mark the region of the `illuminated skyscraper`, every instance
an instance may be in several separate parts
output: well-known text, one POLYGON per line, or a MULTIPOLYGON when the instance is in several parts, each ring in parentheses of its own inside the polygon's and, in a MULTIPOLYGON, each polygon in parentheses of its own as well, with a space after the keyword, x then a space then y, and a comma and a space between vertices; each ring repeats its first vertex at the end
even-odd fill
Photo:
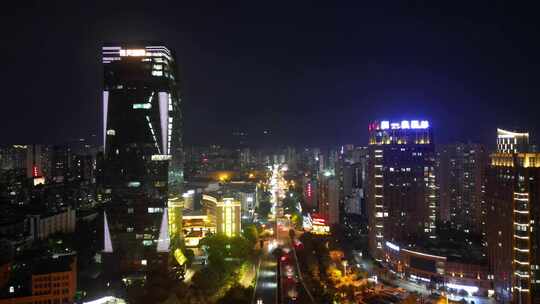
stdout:
POLYGON ((369 125, 369 152, 367 197, 369 226, 369 246, 371 254, 379 260, 382 256, 382 252, 385 242, 390 242, 394 244, 412 244, 420 237, 435 238, 436 218, 435 155, 431 125, 428 121, 407 120, 399 122, 379 121, 374 122, 369 125))
POLYGON ((217 202, 216 209, 216 215, 217 233, 226 235, 227 236, 238 236, 241 232, 241 205, 239 201, 234 200, 231 198, 223 198, 221 201, 217 202))
POLYGON ((503 129, 497 128, 497 153, 508 153, 529 152, 529 133, 523 133, 508 131, 503 129))
POLYGON ((488 253, 490 268, 494 281, 494 289, 501 302, 524 303, 537 303, 540 299, 540 236, 539 232, 540 214, 540 153, 530 153, 528 143, 528 133, 520 133, 510 132, 498 129, 497 152, 491 155, 491 161, 488 171, 486 192, 488 253))
POLYGON ((117 44, 102 47, 104 74, 103 103, 103 140, 105 155, 105 191, 109 196, 103 216, 104 226, 104 257, 106 263, 114 263, 112 268, 123 274, 141 271, 154 267, 164 266, 169 248, 168 202, 169 196, 180 194, 182 177, 182 145, 180 100, 178 90, 175 60, 173 54, 167 47, 157 44, 117 44))

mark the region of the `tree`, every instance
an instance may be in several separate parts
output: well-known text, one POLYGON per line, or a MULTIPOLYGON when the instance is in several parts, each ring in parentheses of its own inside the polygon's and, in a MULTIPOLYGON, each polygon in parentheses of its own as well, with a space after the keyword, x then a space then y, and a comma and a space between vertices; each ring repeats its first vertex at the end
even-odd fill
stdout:
POLYGON ((225 296, 218 300, 217 304, 227 304, 231 303, 244 304, 249 304, 251 301, 251 297, 253 293, 253 288, 245 288, 241 286, 237 285, 234 285, 233 287, 229 289, 225 295, 225 296))
POLYGON ((258 237, 259 234, 257 228, 254 224, 249 224, 243 228, 242 234, 245 239, 253 246, 256 244, 258 237))
POLYGON ((188 266, 189 268, 192 264, 195 258, 195 254, 193 250, 191 249, 185 249, 184 253, 188 261, 188 266))
POLYGON ((224 235, 220 234, 216 234, 214 235, 210 235, 202 239, 200 242, 201 247, 205 250, 208 256, 208 260, 212 267, 216 267, 223 269, 225 266, 225 258, 227 258, 229 254, 229 250, 230 246, 228 238, 224 235))
POLYGON ((214 294, 224 282, 226 278, 226 273, 217 269, 213 267, 207 267, 200 270, 195 273, 192 279, 193 284, 197 289, 202 291, 208 295, 214 294))

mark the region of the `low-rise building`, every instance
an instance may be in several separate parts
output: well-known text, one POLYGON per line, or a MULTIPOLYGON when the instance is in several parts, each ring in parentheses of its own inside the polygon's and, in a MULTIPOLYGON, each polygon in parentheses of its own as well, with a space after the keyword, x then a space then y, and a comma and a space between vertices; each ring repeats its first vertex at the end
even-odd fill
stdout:
POLYGON ((0 297, 0 304, 52 303, 56 303, 61 304, 74 302, 77 285, 77 260, 75 255, 70 254, 68 255, 51 257, 37 261, 33 261, 22 265, 27 265, 32 264, 30 268, 24 270, 24 266, 12 271, 19 271, 18 275, 13 275, 13 279, 7 282, 2 290, 0 297))
POLYGON ((53 213, 43 214, 28 215, 30 229, 30 233, 35 240, 42 240, 55 233, 72 233, 75 231, 76 219, 76 211, 68 207, 68 208, 53 213))
POLYGON ((445 288, 456 293, 460 293, 464 290, 471 295, 488 295, 492 282, 489 273, 489 269, 487 263, 480 258, 476 260, 469 257, 463 257, 452 250, 431 250, 415 248, 408 248, 402 247, 398 244, 386 241, 384 247, 384 255, 383 262, 387 268, 396 273, 397 276, 418 283, 424 284, 434 289, 445 288))

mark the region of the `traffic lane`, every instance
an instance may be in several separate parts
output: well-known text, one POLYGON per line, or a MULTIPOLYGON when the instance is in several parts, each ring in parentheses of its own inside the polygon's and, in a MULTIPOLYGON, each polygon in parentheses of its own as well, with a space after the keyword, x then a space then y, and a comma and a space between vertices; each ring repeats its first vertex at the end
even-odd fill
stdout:
POLYGON ((274 257, 270 253, 267 245, 263 250, 263 254, 260 260, 258 267, 257 280, 253 299, 253 303, 258 304, 272 304, 277 303, 276 292, 277 294, 277 264, 274 257))
MULTIPOLYGON (((314 303, 311 298, 302 281, 298 268, 293 250, 289 250, 287 254, 286 264, 284 264, 282 272, 283 281, 288 283, 282 285, 283 303, 298 304, 304 304, 302 303, 310 304, 314 303)), ((288 247, 287 249, 292 249, 288 247)))
POLYGON ((298 288, 299 288, 297 276, 289 254, 284 254, 285 259, 281 259, 280 265, 281 271, 281 295, 282 303, 298 303, 297 301, 299 297, 298 288))

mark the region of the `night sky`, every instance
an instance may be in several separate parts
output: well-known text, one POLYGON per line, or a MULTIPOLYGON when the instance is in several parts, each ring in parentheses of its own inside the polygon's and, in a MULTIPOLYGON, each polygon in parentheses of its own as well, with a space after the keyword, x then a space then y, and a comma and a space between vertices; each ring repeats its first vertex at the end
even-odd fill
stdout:
MULTIPOLYGON (((386 6, 328 7, 335 2, 251 1, 241 6, 191 6, 208 1, 126 2, 108 1, 98 5, 88 1, 32 1, 10 2, 3 5, 1 23, 2 88, 1 143, 55 143, 99 133, 101 124, 101 77, 100 47, 105 42, 140 40, 160 41, 176 51, 181 83, 185 122, 184 131, 187 144, 231 143, 230 134, 234 131, 248 132, 253 143, 266 128, 272 131, 267 144, 325 145, 349 143, 367 144, 367 122, 376 119, 430 119, 435 129, 436 142, 471 141, 494 144, 496 126, 529 130, 536 139, 540 133, 539 21, 535 7, 495 5, 493 1, 450 2, 449 7, 439 7, 439 1, 416 2, 388 1, 386 6)), ((375 1, 365 1, 371 5, 382 5, 375 1)))

